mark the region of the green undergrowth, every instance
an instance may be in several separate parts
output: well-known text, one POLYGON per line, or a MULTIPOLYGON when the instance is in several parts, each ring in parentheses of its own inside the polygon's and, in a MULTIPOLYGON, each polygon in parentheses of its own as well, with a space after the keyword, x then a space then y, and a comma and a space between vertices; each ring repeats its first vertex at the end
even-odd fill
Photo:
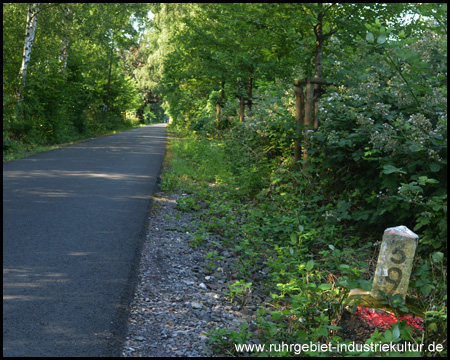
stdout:
POLYGON ((97 137, 105 136, 132 129, 140 126, 140 123, 129 121, 127 122, 115 127, 114 130, 110 129, 99 129, 98 131, 87 134, 78 134, 74 133, 70 135, 65 136, 63 141, 50 142, 42 141, 43 140, 30 139, 19 141, 4 140, 3 145, 3 162, 26 157, 39 153, 47 151, 84 141, 97 137))
MULTIPOLYGON (((285 356, 299 355, 292 351, 283 351, 249 348, 240 353, 235 345, 280 344, 341 344, 361 341, 376 344, 405 341, 424 344, 441 344, 445 350, 433 354, 439 356, 446 355, 446 267, 442 252, 417 255, 409 295, 418 299, 418 305, 426 315, 424 335, 415 335, 405 323, 398 323, 384 333, 375 332, 369 339, 351 339, 339 324, 347 305, 354 312, 356 305, 346 302, 346 296, 352 287, 369 290, 382 234, 369 229, 365 232, 355 228, 353 222, 337 221, 338 212, 331 213, 326 195, 322 192, 318 181, 293 165, 291 158, 261 156, 238 141, 236 134, 220 135, 198 134, 192 132, 188 134, 173 133, 161 185, 163 191, 184 193, 176 203, 179 210, 197 213, 197 224, 191 246, 203 246, 209 234, 220 235, 221 245, 236 254, 235 264, 238 280, 229 286, 229 300, 245 308, 253 286, 263 286, 266 295, 271 297, 270 302, 260 304, 256 320, 257 330, 243 322, 240 331, 216 328, 208 334, 213 345, 226 355, 285 356), (270 269, 263 283, 255 283, 255 275, 262 265, 270 269)), ((384 355, 374 351, 321 353, 316 351, 304 351, 302 356, 373 356, 384 355)), ((219 257, 216 251, 210 251, 207 256, 208 265, 212 268, 219 257)), ((396 304, 393 308, 405 311, 405 304, 396 304)), ((409 352, 400 355, 413 355, 409 352)))

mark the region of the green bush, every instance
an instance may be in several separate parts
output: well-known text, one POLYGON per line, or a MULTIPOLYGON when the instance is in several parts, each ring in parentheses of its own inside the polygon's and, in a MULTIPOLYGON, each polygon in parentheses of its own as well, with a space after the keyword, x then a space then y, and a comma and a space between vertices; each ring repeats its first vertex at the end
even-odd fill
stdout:
MULTIPOLYGON (((446 92, 440 73, 434 71, 443 66, 444 59, 435 56, 437 63, 432 61, 430 67, 415 67, 419 59, 427 61, 424 48, 431 44, 424 42, 408 49, 406 55, 413 59, 403 63, 407 75, 397 72, 383 54, 366 54, 368 64, 377 62, 377 66, 359 78, 359 84, 329 91, 321 100, 319 110, 321 125, 319 130, 311 136, 312 148, 310 154, 314 159, 311 171, 318 173, 321 179, 328 179, 328 192, 336 205, 333 213, 342 212, 338 217, 362 224, 373 224, 380 229, 397 224, 404 224, 420 234, 420 243, 426 247, 445 249, 447 232, 446 220, 447 214, 446 176, 447 172, 447 133, 446 92), (404 79, 408 75, 407 86, 404 79), (412 98, 411 89, 415 92, 412 98)), ((398 47, 389 50, 399 55, 405 53, 406 45, 402 48, 398 47)), ((435 40, 433 49, 438 53, 440 42, 435 40)))

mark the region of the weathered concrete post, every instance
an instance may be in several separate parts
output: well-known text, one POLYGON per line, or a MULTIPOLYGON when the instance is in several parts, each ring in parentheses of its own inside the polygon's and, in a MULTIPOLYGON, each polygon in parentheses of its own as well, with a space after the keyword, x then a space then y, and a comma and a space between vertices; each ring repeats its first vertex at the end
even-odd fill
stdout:
POLYGON ((405 226, 399 226, 386 229, 384 233, 379 255, 371 292, 371 296, 378 300, 382 299, 379 289, 383 291, 387 294, 394 295, 400 293, 406 300, 406 294, 408 289, 411 272, 416 250, 418 243, 418 236, 405 226))
POLYGON ((382 290, 387 295, 401 294, 405 300, 409 284, 415 253, 418 243, 418 236, 405 226, 396 226, 398 227, 387 228, 384 232, 378 260, 371 291, 365 291, 361 289, 351 289, 347 299, 360 298, 361 304, 375 308, 386 308, 380 302, 383 298, 379 291, 382 290))

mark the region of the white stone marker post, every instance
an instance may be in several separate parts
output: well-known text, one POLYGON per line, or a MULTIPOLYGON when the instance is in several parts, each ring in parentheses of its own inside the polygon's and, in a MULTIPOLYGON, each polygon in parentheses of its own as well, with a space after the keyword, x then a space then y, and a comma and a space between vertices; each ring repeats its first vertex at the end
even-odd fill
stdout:
POLYGON ((406 300, 406 294, 408 289, 411 272, 419 237, 405 226, 396 226, 398 227, 389 228, 384 231, 383 237, 372 287, 370 294, 374 299, 380 300, 383 298, 379 292, 380 289, 387 294, 394 295, 400 293, 406 300))

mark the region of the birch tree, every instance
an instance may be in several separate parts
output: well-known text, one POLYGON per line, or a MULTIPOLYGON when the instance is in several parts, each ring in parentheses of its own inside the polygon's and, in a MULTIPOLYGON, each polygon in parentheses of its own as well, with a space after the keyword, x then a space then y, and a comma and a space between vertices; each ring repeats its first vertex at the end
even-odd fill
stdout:
POLYGON ((23 89, 26 85, 26 79, 27 69, 31 56, 31 52, 33 45, 36 31, 38 15, 40 6, 40 2, 35 4, 29 4, 28 8, 25 38, 23 55, 22 64, 19 73, 20 78, 21 76, 21 82, 22 86, 17 89, 16 96, 22 101, 22 93, 23 89))
POLYGON ((62 72, 66 69, 67 65, 68 54, 69 40, 69 36, 70 32, 69 30, 68 19, 67 17, 72 15, 72 11, 71 6, 69 3, 67 7, 63 9, 63 25, 64 37, 61 41, 61 49, 58 61, 59 61, 60 65, 58 72, 62 72))

